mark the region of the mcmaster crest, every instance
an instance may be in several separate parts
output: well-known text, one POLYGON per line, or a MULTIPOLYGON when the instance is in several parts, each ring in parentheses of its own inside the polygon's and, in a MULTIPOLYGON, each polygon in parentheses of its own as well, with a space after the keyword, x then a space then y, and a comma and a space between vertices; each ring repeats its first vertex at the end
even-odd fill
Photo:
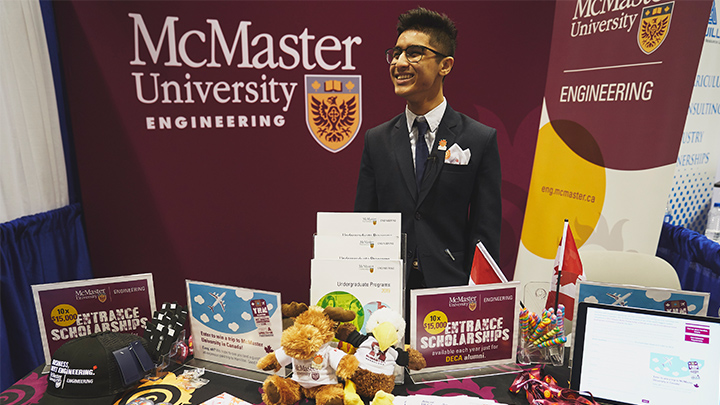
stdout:
POLYGON ((639 25, 637 38, 640 49, 646 54, 650 54, 661 46, 668 34, 674 6, 674 1, 666 3, 645 7, 641 13, 641 20, 639 25))
POLYGON ((331 152, 336 153, 348 146, 356 136, 361 122, 361 75, 305 75, 306 112, 306 122, 313 137, 322 147, 331 152))

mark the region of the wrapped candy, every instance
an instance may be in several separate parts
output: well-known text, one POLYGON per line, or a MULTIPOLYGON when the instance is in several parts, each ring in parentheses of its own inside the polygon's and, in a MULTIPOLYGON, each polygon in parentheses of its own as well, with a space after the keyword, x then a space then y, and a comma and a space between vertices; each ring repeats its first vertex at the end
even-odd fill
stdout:
POLYGON ((526 370, 519 374, 509 388, 510 393, 518 394, 524 391, 528 403, 535 405, 599 405, 590 394, 590 399, 582 396, 576 391, 566 388, 560 387, 552 376, 548 375, 542 376, 541 368, 537 367, 529 370, 526 370))

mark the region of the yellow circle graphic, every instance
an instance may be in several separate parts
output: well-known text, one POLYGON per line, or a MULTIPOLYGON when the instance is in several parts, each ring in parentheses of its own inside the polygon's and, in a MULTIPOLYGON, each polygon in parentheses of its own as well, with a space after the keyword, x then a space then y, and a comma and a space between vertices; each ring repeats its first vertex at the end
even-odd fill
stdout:
POLYGON ((542 258, 553 259, 556 255, 563 228, 563 221, 567 218, 578 248, 582 246, 595 229, 603 208, 606 189, 606 175, 605 168, 582 158, 569 147, 556 132, 551 122, 542 127, 539 131, 534 163, 521 239, 525 247, 534 254, 542 258))
POLYGON ((423 322, 423 326, 428 333, 435 335, 440 333, 444 331, 447 324, 447 316, 441 311, 436 311, 431 312, 426 315, 423 322))
POLYGON ((68 304, 60 304, 52 309, 50 319, 57 325, 61 327, 66 327, 71 325, 75 323, 77 318, 77 310, 72 306, 68 304))

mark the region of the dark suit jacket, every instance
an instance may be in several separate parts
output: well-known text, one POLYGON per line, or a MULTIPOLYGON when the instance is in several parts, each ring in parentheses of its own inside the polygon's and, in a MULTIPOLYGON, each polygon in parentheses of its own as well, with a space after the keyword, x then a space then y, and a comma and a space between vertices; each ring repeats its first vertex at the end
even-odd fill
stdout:
POLYGON ((402 216, 402 232, 407 233, 408 261, 417 254, 427 287, 467 285, 475 246, 479 239, 498 263, 502 215, 501 204, 501 173, 496 130, 454 111, 448 106, 438 129, 419 194, 416 183, 405 112, 391 120, 366 132, 355 203, 355 212, 400 212, 402 216), (471 151, 470 163, 465 166, 444 164, 445 151, 437 149, 440 140, 446 140, 448 149, 454 144, 471 151), (455 261, 444 250, 449 249, 455 261))

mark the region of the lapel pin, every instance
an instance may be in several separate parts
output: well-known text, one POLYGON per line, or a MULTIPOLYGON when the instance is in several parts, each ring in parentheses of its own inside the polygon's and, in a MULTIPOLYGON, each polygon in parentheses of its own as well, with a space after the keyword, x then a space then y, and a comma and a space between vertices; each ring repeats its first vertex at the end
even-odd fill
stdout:
POLYGON ((441 141, 440 139, 438 146, 438 150, 446 150, 447 148, 447 143, 446 139, 442 139, 441 141))

